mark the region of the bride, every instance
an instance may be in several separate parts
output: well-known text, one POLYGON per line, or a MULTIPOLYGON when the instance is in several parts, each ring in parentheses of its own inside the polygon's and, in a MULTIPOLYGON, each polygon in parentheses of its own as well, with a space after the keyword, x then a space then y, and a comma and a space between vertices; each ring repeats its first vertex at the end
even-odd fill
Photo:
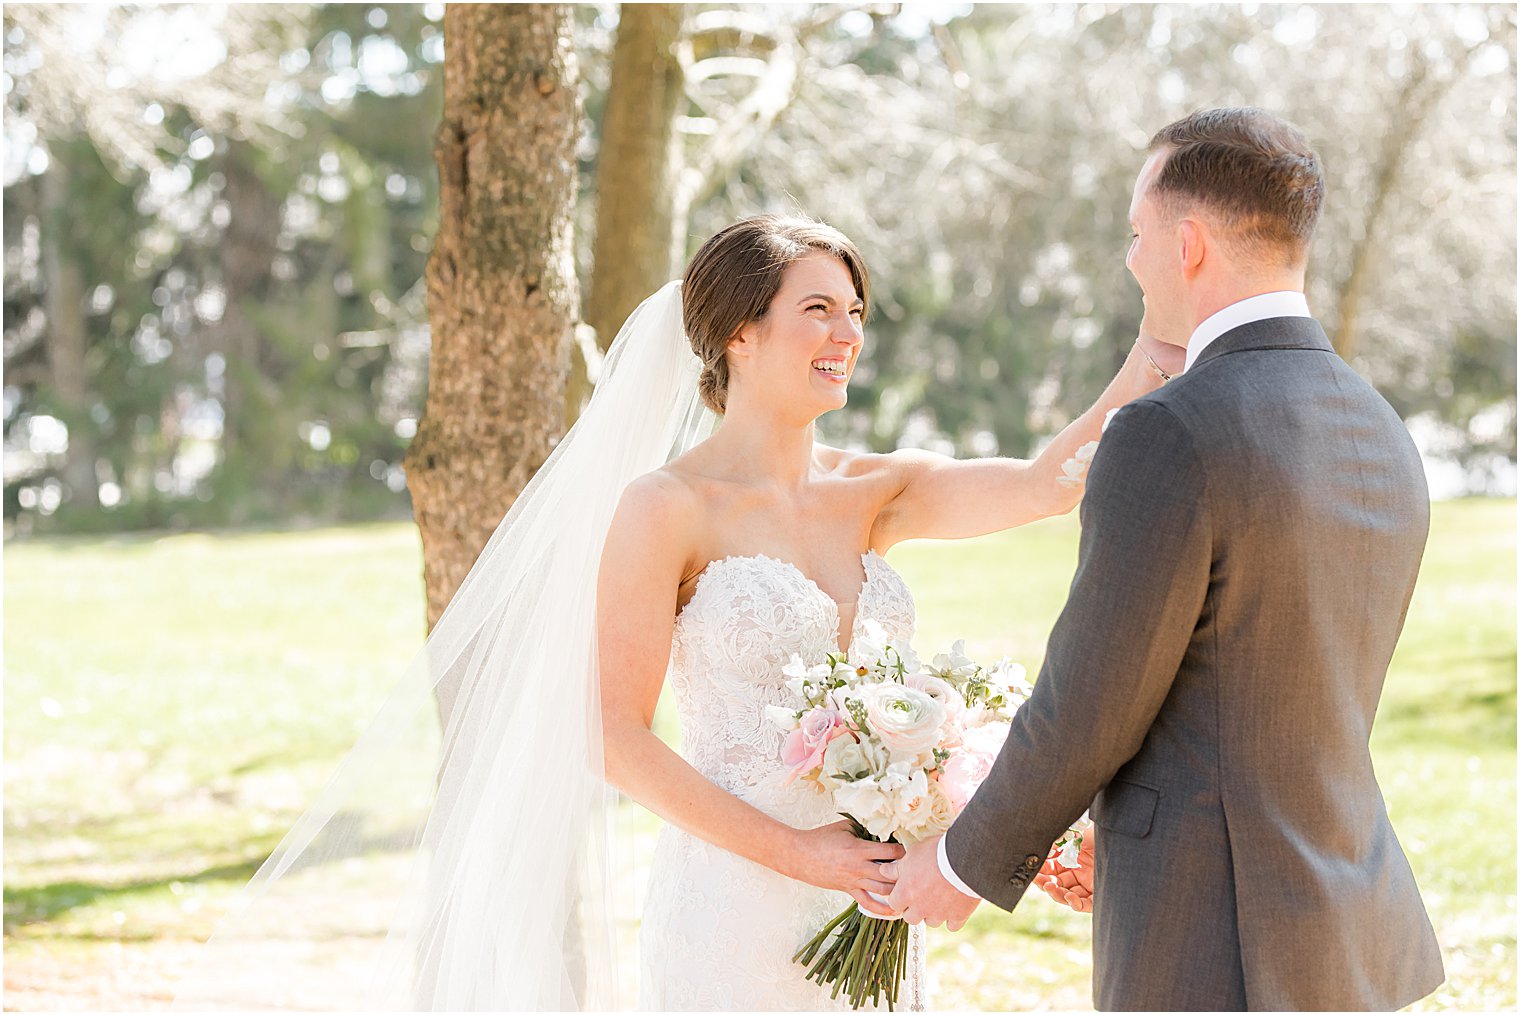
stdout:
MULTIPOLYGON (((1137 351, 1096 406, 1060 434, 1035 461, 959 460, 919 451, 859 455, 816 442, 815 419, 846 404, 848 381, 862 349, 869 293, 868 271, 853 244, 831 227, 804 220, 761 216, 736 223, 711 238, 692 259, 681 286, 685 331, 702 365, 700 395, 723 424, 708 440, 629 485, 610 525, 600 566, 598 634, 607 779, 666 820, 653 866, 641 934, 641 1006, 657 1009, 820 1009, 830 1000, 790 958, 850 898, 873 913, 892 914, 865 893, 890 893, 874 867, 903 853, 900 846, 860 841, 807 783, 784 784, 779 731, 765 723, 766 707, 786 700, 781 668, 795 651, 810 660, 847 649, 865 620, 876 619, 893 639, 911 640, 916 616, 909 589, 881 556, 903 539, 974 537, 1071 510, 1081 486, 1062 482, 1062 464, 1099 433, 1105 412, 1159 384, 1137 351), (668 674, 679 706, 684 759, 650 731, 655 705, 668 674)), ((923 1007, 923 927, 912 929, 909 998, 923 1007)))
MULTIPOLYGON (((816 442, 815 419, 845 404, 869 306, 869 277, 861 255, 839 231, 807 219, 763 215, 739 221, 706 241, 684 273, 635 310, 612 344, 590 404, 506 515, 403 678, 327 785, 238 896, 176 995, 175 1008, 591 1009, 619 1004, 613 876, 629 859, 612 849, 613 785, 666 820, 654 856, 639 933, 640 1007, 656 1009, 816 1010, 838 1005, 790 956, 847 902, 890 916, 867 892, 889 893, 875 866, 903 855, 900 846, 859 841, 819 795, 783 778, 779 732, 763 718, 784 692, 780 669, 794 651, 808 658, 846 649, 870 619, 901 641, 914 635, 914 599, 882 555, 902 539, 974 537, 1070 510, 1082 494, 1077 450, 1099 437, 1105 412, 1157 387, 1165 377, 1142 338, 1099 400, 1033 460, 959 460, 916 450, 860 455, 816 442), (668 676, 681 718, 679 755, 650 731, 656 701, 668 676), (443 687, 456 702, 440 731, 432 694, 443 687)), ((911 929, 907 999, 925 1007, 923 927, 911 929)))

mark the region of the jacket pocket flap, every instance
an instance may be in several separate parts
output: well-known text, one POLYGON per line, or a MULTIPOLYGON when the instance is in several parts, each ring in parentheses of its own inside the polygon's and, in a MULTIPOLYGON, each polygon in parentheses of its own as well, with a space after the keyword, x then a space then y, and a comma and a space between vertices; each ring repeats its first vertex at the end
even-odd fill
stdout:
POLYGON ((1136 783, 1115 780, 1105 787, 1094 802, 1092 816, 1094 824, 1106 830, 1139 838, 1149 834, 1160 794, 1153 788, 1136 783))

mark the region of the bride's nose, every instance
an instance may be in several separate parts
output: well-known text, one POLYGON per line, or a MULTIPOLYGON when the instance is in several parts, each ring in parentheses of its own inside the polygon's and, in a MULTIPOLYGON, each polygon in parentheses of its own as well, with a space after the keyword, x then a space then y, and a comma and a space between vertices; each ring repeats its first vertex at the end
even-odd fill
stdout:
POLYGON ((857 347, 863 343, 863 331, 858 319, 852 314, 847 313, 842 320, 835 318, 831 330, 830 338, 833 342, 850 347, 857 347))

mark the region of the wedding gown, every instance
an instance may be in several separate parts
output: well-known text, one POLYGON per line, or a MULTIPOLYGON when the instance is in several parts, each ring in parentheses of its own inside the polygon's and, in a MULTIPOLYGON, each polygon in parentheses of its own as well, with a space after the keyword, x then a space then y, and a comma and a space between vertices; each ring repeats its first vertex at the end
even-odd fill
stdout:
MULTIPOLYGON (((788 701, 781 670, 794 652, 812 664, 837 651, 838 605, 793 564, 763 555, 727 556, 708 565, 675 623, 668 676, 680 717, 683 756, 706 778, 771 816, 794 827, 811 828, 839 820, 826 795, 804 780, 786 784, 780 751, 783 733, 766 718, 766 707, 788 701)), ((666 824, 657 843, 640 930, 640 1008, 658 1010, 847 1010, 847 1000, 805 978, 805 968, 791 956, 852 899, 847 895, 796 881, 666 824)), ((878 620, 892 640, 911 641, 916 618, 913 600, 901 576, 873 551, 861 556, 864 575, 852 626, 852 639, 867 619, 878 620)), ((926 974, 924 926, 910 929, 910 954, 898 1008, 925 1010, 926 974)))

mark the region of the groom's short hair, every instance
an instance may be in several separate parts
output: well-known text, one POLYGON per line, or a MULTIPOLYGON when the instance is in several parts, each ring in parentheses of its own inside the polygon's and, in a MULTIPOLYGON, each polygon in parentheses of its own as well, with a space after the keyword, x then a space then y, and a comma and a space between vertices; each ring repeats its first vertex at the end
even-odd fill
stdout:
POLYGON ((1198 204, 1215 214, 1226 231, 1252 256, 1275 256, 1295 265, 1305 261, 1323 201, 1325 182, 1320 161, 1301 131, 1286 121, 1254 106, 1202 109, 1159 130, 1151 140, 1147 150, 1170 152, 1150 189, 1171 215, 1184 215, 1188 206, 1198 204))

